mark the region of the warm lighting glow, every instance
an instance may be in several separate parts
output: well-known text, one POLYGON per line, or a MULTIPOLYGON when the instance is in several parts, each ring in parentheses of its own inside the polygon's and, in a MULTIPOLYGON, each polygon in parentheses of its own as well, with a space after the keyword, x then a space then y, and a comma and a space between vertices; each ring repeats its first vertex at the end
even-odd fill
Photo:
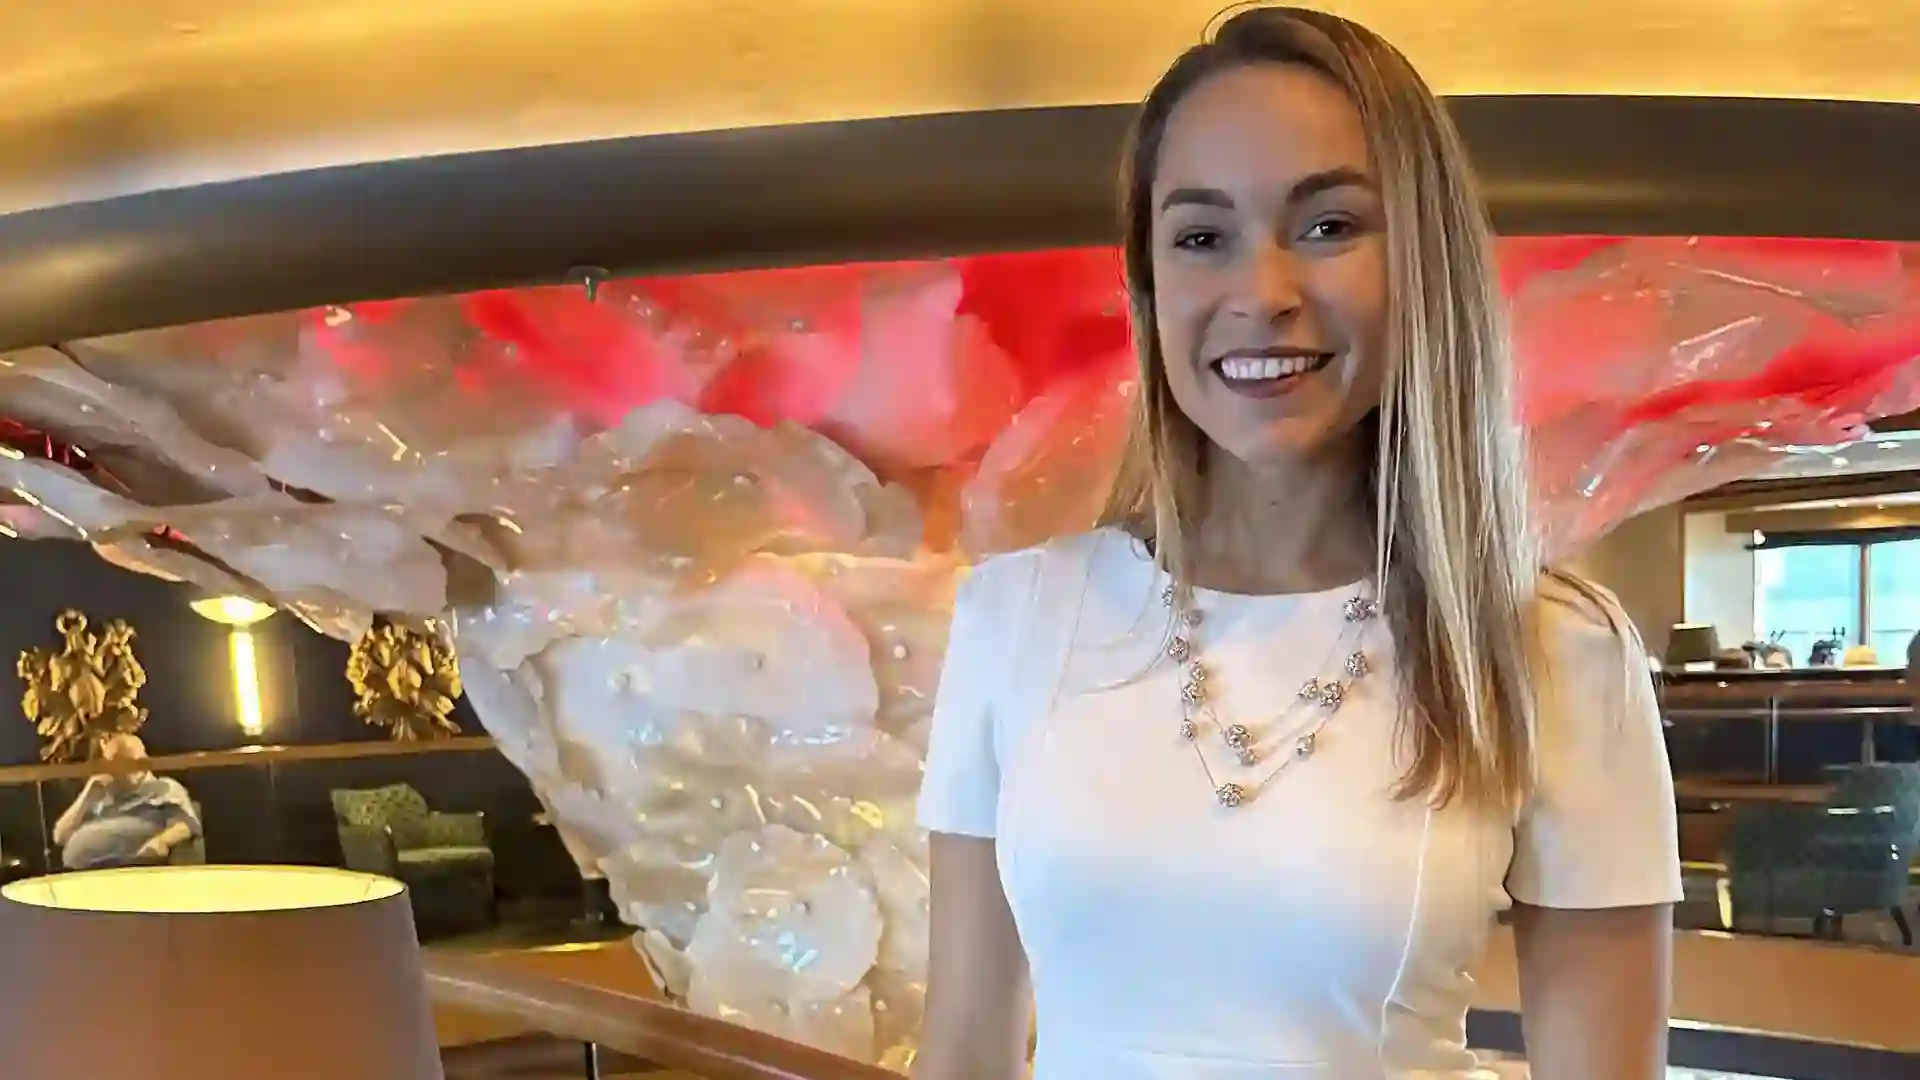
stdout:
POLYGON ((232 628, 229 638, 230 662, 238 724, 246 735, 257 736, 263 733, 264 725, 255 641, 248 628, 274 615, 276 607, 239 596, 218 596, 190 602, 191 609, 199 616, 232 628))
MULTIPOLYGON (((488 0, 336 0, 196 0, 191 32, 167 32, 150 4, 31 5, 24 38, 11 33, 0 141, 11 152, 0 185, 0 211, 271 171, 649 133, 970 110, 1136 101, 1177 52, 1197 39, 1227 0, 1159 0, 1110 8, 1080 0, 856 0, 695 2, 691 0, 552 0, 536 5, 488 0), (74 139, 120 115, 138 116, 142 139, 74 139), (359 72, 405 70, 406 93, 379 95, 359 72), (665 40, 727 42, 723 48, 659 49, 665 40), (514 108, 499 106, 498 86, 516 86, 514 108)), ((1604 0, 1525 4, 1521 15, 1501 0, 1331 0, 1323 6, 1370 24, 1406 52, 1435 86, 1446 93, 1645 94, 1920 100, 1920 68, 1912 63, 1913 6, 1886 0, 1838 5, 1820 0, 1604 0)))
POLYGON ((236 628, 229 634, 230 657, 238 723, 244 732, 252 737, 263 733, 263 716, 255 644, 251 632, 236 628))
MULTIPOLYGON (((857 0, 694 2, 690 0, 548 0, 537 6, 489 0, 335 0, 197 0, 191 33, 162 33, 149 5, 127 4, 35 5, 24 39, 11 34, 0 141, 11 152, 0 178, 0 212, 291 169, 621 136, 952 111, 1133 102, 1228 0, 1158 0, 1116 13, 1084 0, 857 0), (138 116, 147 139, 79 141, 71 133, 96 130, 120 113, 138 116), (407 93, 383 95, 340 72, 388 70, 407 72, 407 93), (659 50, 661 40, 725 40, 726 48, 659 50), (514 108, 499 107, 498 86, 516 86, 514 108)), ((1500 0, 1337 0, 1324 6, 1361 20, 1401 46, 1433 85, 1450 94, 1695 94, 1920 101, 1920 71, 1912 61, 1912 7, 1887 1, 1837 6, 1818 0, 1594 0, 1580 4, 1525 4, 1523 16, 1500 0)))
POLYGON ((195 613, 206 619, 235 628, 249 627, 273 615, 276 609, 272 606, 239 596, 223 596, 192 601, 190 607, 195 613))
POLYGON ((52 875, 20 881, 0 888, 0 898, 37 907, 77 911, 128 913, 211 914, 303 910, 344 906, 389 898, 404 890, 399 882, 383 877, 324 867, 215 865, 126 868, 52 875))

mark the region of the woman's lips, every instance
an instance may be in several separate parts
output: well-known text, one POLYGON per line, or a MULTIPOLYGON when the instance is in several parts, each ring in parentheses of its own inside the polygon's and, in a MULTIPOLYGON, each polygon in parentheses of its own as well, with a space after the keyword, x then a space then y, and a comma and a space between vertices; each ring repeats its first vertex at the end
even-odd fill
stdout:
POLYGON ((1273 398, 1289 394, 1300 385, 1304 378, 1327 367, 1335 357, 1333 353, 1270 353, 1231 355, 1212 364, 1212 371, 1230 391, 1242 396, 1254 398, 1273 398))

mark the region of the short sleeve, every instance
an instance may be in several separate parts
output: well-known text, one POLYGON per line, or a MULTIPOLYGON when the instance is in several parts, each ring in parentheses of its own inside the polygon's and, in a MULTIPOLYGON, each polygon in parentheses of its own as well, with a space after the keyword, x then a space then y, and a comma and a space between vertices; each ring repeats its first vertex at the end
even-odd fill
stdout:
POLYGON ((997 696, 1009 679, 1030 590, 1020 586, 1030 558, 1024 553, 987 560, 969 572, 958 588, 943 667, 936 693, 929 744, 918 807, 919 824, 931 831, 988 839, 995 837, 1000 783, 1000 765, 995 708, 997 696))
POLYGON ((1533 906, 1563 909, 1598 909, 1678 903, 1682 897, 1675 799, 1670 765, 1646 651, 1627 616, 1603 589, 1549 577, 1543 584, 1540 623, 1543 668, 1538 672, 1537 784, 1517 823, 1506 887, 1513 900, 1533 906))

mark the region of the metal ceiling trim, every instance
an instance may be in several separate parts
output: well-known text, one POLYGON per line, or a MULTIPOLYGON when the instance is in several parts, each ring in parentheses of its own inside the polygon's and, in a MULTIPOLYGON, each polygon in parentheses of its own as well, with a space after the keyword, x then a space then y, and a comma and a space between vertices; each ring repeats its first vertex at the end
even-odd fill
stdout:
MULTIPOLYGON (((369 163, 167 190, 0 216, 0 349, 331 303, 560 281, 577 265, 656 274, 1113 243, 1116 162, 1132 106, 1090 106, 974 112, 650 136, 369 163)), ((1920 240, 1920 204, 1907 193, 1920 164, 1920 105, 1737 98, 1501 95, 1452 99, 1498 229, 1507 234, 1767 235, 1920 240)))

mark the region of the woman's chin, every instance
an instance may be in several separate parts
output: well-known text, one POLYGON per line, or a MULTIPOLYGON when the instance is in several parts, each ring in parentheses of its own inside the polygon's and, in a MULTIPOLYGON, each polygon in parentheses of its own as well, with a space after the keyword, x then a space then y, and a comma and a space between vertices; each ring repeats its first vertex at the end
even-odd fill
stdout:
POLYGON ((1313 422, 1304 418, 1290 418, 1256 433, 1230 440, 1216 440, 1216 444, 1230 456, 1251 470, 1289 469, 1316 462, 1336 460, 1348 461, 1354 448, 1355 435, 1352 430, 1342 430, 1329 424, 1313 422))

